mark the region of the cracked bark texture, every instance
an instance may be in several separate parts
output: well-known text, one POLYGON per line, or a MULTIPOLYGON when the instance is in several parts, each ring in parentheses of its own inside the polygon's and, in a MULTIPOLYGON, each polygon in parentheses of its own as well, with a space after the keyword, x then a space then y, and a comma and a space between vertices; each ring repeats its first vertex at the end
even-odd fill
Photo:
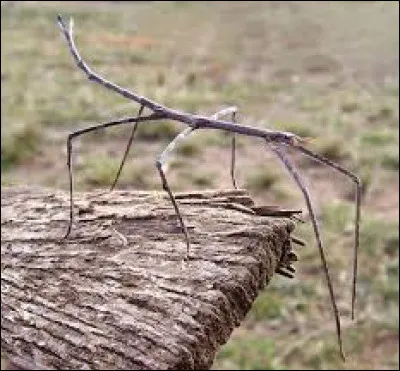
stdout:
POLYGON ((9 363, 25 369, 209 369, 220 346, 226 342, 234 328, 241 323, 260 291, 267 285, 274 273, 291 252, 290 236, 295 224, 276 208, 255 206, 248 194, 242 190, 177 193, 177 199, 188 228, 191 243, 190 260, 185 263, 186 246, 171 204, 166 194, 157 192, 119 191, 110 192, 99 191, 75 194, 75 222, 69 239, 62 239, 68 223, 68 194, 38 187, 2 188, 1 203, 1 255, 2 263, 1 286, 1 341, 3 354, 9 363))

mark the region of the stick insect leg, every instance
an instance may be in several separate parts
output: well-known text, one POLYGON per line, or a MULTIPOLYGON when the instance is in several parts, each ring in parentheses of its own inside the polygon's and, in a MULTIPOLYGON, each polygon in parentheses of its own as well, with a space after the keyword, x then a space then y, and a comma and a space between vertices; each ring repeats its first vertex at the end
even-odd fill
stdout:
POLYGON ((131 123, 135 123, 153 120, 157 120, 162 118, 162 116, 158 114, 152 114, 148 116, 130 117, 118 120, 108 122, 92 126, 82 129, 76 131, 69 134, 67 141, 67 163, 69 179, 69 197, 70 201, 69 218, 69 222, 66 234, 65 234, 64 238, 68 237, 71 231, 73 222, 73 184, 72 161, 72 140, 77 137, 84 134, 100 129, 113 126, 131 123))
MULTIPOLYGON (((233 186, 236 190, 237 188, 235 174, 236 153, 236 134, 234 133, 232 134, 231 151, 231 160, 230 173, 232 181, 233 186)), ((232 122, 235 122, 236 124, 236 112, 235 110, 232 114, 232 122)))
MULTIPOLYGON (((233 186, 236 190, 237 188, 235 174, 236 152, 236 136, 234 132, 232 135, 231 156, 230 173, 232 181, 233 186)), ((232 122, 236 122, 236 117, 237 107, 233 106, 222 110, 218 112, 211 116, 212 119, 216 119, 216 120, 222 117, 223 116, 230 114, 232 115, 232 122)))
POLYGON ((180 211, 175 198, 170 188, 164 172, 163 167, 172 151, 173 151, 178 143, 186 138, 189 134, 196 129, 192 127, 188 127, 175 137, 175 138, 166 148, 157 159, 156 166, 160 174, 162 180, 162 184, 163 188, 168 194, 171 201, 173 205, 181 227, 185 237, 185 241, 187 246, 187 252, 186 259, 189 260, 189 253, 190 243, 188 234, 186 226, 183 220, 182 215, 180 211))
POLYGON ((335 318, 339 347, 341 356, 345 361, 342 344, 341 331, 339 312, 337 307, 332 284, 326 260, 320 235, 320 231, 318 225, 311 202, 308 191, 294 166, 286 156, 282 146, 271 145, 267 142, 269 146, 289 172, 303 194, 312 223, 320 255, 324 270, 333 310, 335 318))
POLYGON ((355 222, 355 237, 353 259, 353 266, 352 289, 351 317, 354 321, 357 279, 358 261, 359 239, 360 218, 361 198, 362 186, 360 178, 356 175, 350 171, 322 156, 298 144, 294 147, 301 151, 301 152, 315 160, 335 169, 350 178, 354 183, 356 187, 355 200, 356 207, 355 222))
MULTIPOLYGON (((231 164, 230 171, 232 182, 234 188, 237 189, 236 179, 235 177, 235 173, 236 153, 236 135, 234 132, 232 136, 231 156, 231 164)), ((235 115, 233 115, 232 121, 235 122, 235 115)))
MULTIPOLYGON (((110 188, 111 192, 115 187, 117 183, 123 167, 130 150, 137 129, 140 123, 136 122, 133 125, 132 131, 129 139, 121 162, 115 178, 110 188)), ((143 111, 144 107, 142 104, 136 117, 140 117, 143 111)))

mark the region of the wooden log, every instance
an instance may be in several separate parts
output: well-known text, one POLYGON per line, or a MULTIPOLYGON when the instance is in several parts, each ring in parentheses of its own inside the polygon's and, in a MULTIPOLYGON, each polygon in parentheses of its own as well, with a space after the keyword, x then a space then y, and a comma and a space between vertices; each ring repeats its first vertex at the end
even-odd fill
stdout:
POLYGON ((227 341, 233 329, 241 323, 257 296, 278 269, 294 261, 290 237, 295 225, 288 217, 293 212, 279 213, 280 217, 268 217, 265 208, 256 207, 247 193, 241 190, 178 193, 177 198, 188 227, 191 242, 190 261, 184 262, 186 246, 172 206, 164 193, 127 191, 75 193, 75 221, 71 236, 63 240, 68 220, 68 195, 64 192, 40 188, 18 187, 2 189, 1 238, 1 329, 2 352, 8 362, 23 369, 210 369, 219 347, 227 341))

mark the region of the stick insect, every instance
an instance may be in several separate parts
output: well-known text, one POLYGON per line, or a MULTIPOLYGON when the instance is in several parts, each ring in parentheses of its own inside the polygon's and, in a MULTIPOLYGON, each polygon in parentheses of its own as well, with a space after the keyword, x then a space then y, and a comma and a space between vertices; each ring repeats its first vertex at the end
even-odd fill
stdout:
POLYGON ((73 19, 67 24, 59 14, 57 18, 58 24, 66 40, 71 54, 77 66, 86 76, 90 80, 122 96, 139 104, 139 110, 137 115, 88 127, 70 133, 67 140, 67 163, 69 179, 69 193, 70 197, 69 222, 65 238, 69 236, 73 223, 73 179, 71 158, 72 154, 72 140, 80 136, 96 130, 119 125, 134 124, 122 161, 110 190, 115 187, 133 141, 138 125, 149 121, 170 120, 179 122, 188 126, 181 133, 177 135, 156 160, 156 164, 162 183, 163 188, 168 194, 178 219, 187 248, 186 257, 189 258, 190 240, 186 226, 178 205, 168 183, 164 169, 167 159, 178 143, 181 142, 196 130, 205 129, 221 130, 232 134, 232 149, 231 176, 234 187, 236 188, 234 169, 235 165, 235 135, 239 134, 259 138, 265 141, 266 146, 277 158, 287 170, 302 194, 310 217, 317 244, 328 289, 334 317, 340 354, 343 360, 345 360, 342 343, 340 319, 327 263, 321 238, 320 230, 310 198, 309 193, 301 177, 286 152, 287 147, 292 148, 309 157, 341 173, 352 181, 355 186, 355 223, 352 284, 351 316, 354 320, 356 293, 360 216, 361 196, 361 183, 358 176, 336 163, 306 148, 304 139, 290 132, 276 131, 238 124, 235 119, 236 108, 232 107, 218 112, 210 117, 195 114, 191 114, 169 108, 107 80, 91 69, 82 58, 76 47, 73 35, 73 19), (232 115, 232 121, 220 120, 225 115, 232 115), (142 116, 144 108, 150 110, 151 114, 142 116))

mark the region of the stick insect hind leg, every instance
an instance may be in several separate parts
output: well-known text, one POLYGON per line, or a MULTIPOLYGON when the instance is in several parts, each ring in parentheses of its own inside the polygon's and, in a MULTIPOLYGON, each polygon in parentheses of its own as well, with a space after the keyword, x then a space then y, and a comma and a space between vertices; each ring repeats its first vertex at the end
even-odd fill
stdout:
POLYGON ((64 238, 68 237, 72 229, 73 221, 73 184, 72 161, 72 143, 73 139, 87 133, 108 127, 132 123, 137 123, 146 121, 157 120, 164 118, 161 114, 154 113, 147 116, 142 116, 130 117, 104 123, 77 130, 69 134, 67 141, 67 162, 69 182, 69 199, 70 203, 69 208, 69 222, 65 236, 64 234, 64 238))
POLYGON ((309 157, 336 170, 351 179, 355 185, 355 196, 356 212, 354 221, 355 225, 353 263, 352 290, 351 313, 351 317, 354 321, 355 315, 355 308, 356 292, 357 280, 358 260, 359 238, 360 220, 361 198, 362 186, 360 178, 355 174, 336 163, 323 156, 308 149, 304 147, 297 142, 294 147, 309 157))
POLYGON ((340 354, 343 360, 345 360, 342 343, 340 319, 339 312, 337 307, 332 284, 326 260, 320 235, 320 231, 308 191, 296 169, 285 153, 284 148, 282 145, 271 144, 267 142, 268 146, 275 154, 288 171, 301 191, 303 195, 311 220, 319 251, 328 288, 333 311, 335 319, 340 354))
POLYGON ((193 127, 188 127, 175 137, 175 138, 166 148, 156 160, 156 166, 159 172, 162 182, 163 189, 167 192, 171 201, 173 205, 181 227, 182 231, 183 231, 187 248, 186 260, 188 260, 189 256, 190 242, 188 234, 187 229, 175 198, 168 183, 163 167, 172 151, 173 151, 178 143, 182 141, 197 128, 193 127))

